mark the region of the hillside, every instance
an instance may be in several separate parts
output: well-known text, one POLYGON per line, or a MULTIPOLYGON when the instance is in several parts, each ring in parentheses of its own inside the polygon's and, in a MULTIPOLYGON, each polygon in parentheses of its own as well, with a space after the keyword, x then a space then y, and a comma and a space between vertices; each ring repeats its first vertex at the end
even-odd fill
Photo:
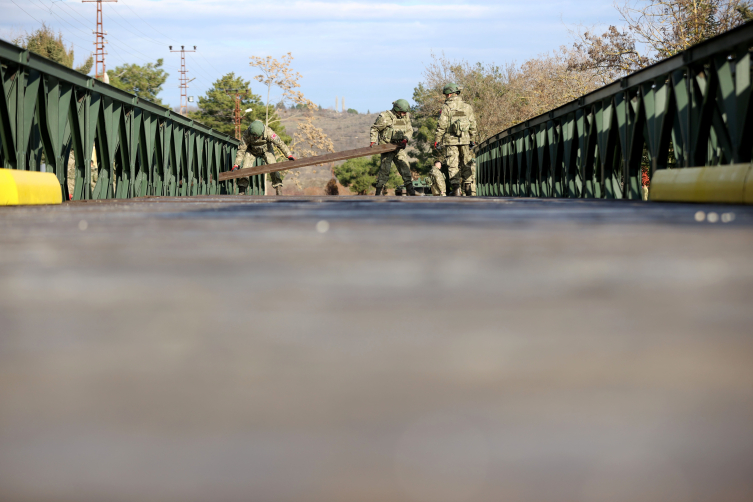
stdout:
MULTIPOLYGON (((336 151, 349 150, 369 146, 369 129, 376 119, 378 114, 353 114, 338 112, 331 110, 321 110, 316 112, 317 117, 316 126, 322 128, 331 139, 336 151)), ((307 167, 286 173, 284 184, 284 195, 324 195, 325 187, 332 177, 333 164, 307 167)), ((288 133, 292 137, 297 129, 297 123, 290 115, 297 113, 284 110, 277 110, 288 133)), ((339 193, 345 195, 350 193, 348 189, 338 184, 339 193)))

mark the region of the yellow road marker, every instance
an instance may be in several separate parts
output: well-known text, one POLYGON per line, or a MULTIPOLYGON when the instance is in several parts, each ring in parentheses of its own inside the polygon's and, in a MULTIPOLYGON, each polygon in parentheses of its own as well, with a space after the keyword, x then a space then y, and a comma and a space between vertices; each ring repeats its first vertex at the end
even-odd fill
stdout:
POLYGON ((55 174, 20 170, 0 169, 0 206, 11 205, 62 204, 62 193, 60 184, 55 174))

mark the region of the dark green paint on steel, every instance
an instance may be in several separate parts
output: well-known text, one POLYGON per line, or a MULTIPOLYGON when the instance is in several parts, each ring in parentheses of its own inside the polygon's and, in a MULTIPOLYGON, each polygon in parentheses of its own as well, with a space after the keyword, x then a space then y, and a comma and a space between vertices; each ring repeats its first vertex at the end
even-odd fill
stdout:
POLYGON ((501 196, 641 199, 641 165, 646 160, 650 166, 650 174, 668 167, 671 147, 678 167, 731 164, 750 162, 753 157, 753 115, 751 51, 753 47, 753 22, 730 31, 537 117, 492 136, 479 145, 477 160, 478 195, 501 196))
MULTIPOLYGON (((73 151, 75 159, 73 200, 125 198, 149 195, 185 195, 238 193, 234 181, 218 182, 218 176, 232 167, 239 145, 238 141, 153 103, 103 83, 11 44, 0 41, 0 166, 13 169, 40 170, 43 159, 49 172, 54 172, 60 183, 64 199, 68 200, 68 158, 73 151), (97 182, 92 190, 90 163, 93 150, 96 154, 97 182)), ((252 178, 250 193, 264 194, 264 178, 260 175, 252 178)))

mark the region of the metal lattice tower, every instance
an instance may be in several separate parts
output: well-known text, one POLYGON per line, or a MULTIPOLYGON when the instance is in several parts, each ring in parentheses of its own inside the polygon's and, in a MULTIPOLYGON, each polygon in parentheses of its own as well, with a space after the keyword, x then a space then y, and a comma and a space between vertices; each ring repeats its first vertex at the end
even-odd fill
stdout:
POLYGON ((104 46, 106 42, 104 38, 106 34, 103 29, 103 24, 102 3, 105 2, 111 3, 119 1, 117 0, 82 0, 82 3, 97 3, 97 28, 93 33, 96 37, 94 44, 96 48, 95 53, 95 79, 103 80, 106 72, 105 63, 105 58, 106 54, 104 46))
POLYGON ((247 97, 249 91, 246 89, 225 89, 226 94, 234 98, 234 114, 233 116, 235 128, 235 138, 239 140, 241 139, 241 118, 240 107, 241 99, 247 97))
POLYGON ((186 50, 182 45, 180 50, 172 50, 173 46, 169 46, 170 52, 177 52, 181 53, 180 87, 181 91, 180 114, 185 116, 187 112, 187 90, 189 81, 187 78, 187 73, 185 61, 185 53, 192 52, 196 52, 196 46, 192 46, 194 50, 186 50))

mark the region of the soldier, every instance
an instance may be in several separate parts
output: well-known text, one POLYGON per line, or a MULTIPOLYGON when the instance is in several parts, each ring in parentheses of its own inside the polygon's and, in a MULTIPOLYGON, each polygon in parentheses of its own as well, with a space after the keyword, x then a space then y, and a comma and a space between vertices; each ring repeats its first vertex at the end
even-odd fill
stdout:
POLYGON ((434 147, 438 148, 439 143, 445 145, 448 169, 453 192, 452 195, 461 196, 461 184, 465 195, 469 196, 473 195, 473 187, 475 167, 475 159, 470 149, 476 145, 477 127, 473 108, 462 100, 459 87, 452 83, 445 86, 443 90, 446 100, 439 117, 435 137, 434 147))
MULTIPOLYGON (((238 151, 232 171, 242 166, 251 167, 258 156, 263 156, 268 165, 277 163, 273 147, 277 147, 291 162, 295 159, 285 143, 270 128, 265 126, 260 120, 252 122, 242 136, 242 144, 238 151)), ((277 195, 282 195, 283 176, 282 172, 272 172, 270 176, 277 195)), ((249 185, 249 178, 238 178, 237 183, 240 193, 245 193, 249 185)))
POLYGON ((431 191, 432 195, 437 196, 446 196, 446 187, 444 174, 441 172, 442 162, 439 160, 435 160, 433 167, 429 174, 429 178, 431 182, 431 191))
POLYGON ((388 181, 392 163, 394 162, 404 182, 407 194, 415 197, 416 193, 413 184, 407 155, 405 148, 408 142, 412 138, 413 130, 408 112, 410 107, 407 101, 403 99, 399 99, 393 103, 393 108, 380 114, 370 130, 370 146, 392 143, 401 146, 396 152, 382 153, 380 168, 377 176, 376 187, 376 195, 387 195, 384 186, 388 181))

